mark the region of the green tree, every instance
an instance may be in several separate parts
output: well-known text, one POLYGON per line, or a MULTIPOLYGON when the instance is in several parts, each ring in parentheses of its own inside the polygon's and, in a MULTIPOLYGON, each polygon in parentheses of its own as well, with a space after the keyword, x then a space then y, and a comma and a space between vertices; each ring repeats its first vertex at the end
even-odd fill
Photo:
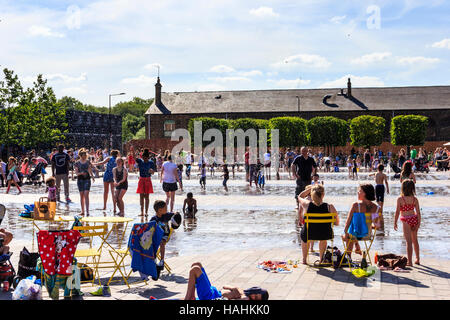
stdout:
MULTIPOLYGON (((128 141, 134 137, 141 128, 145 128, 145 118, 142 116, 139 117, 132 114, 126 114, 122 119, 122 141, 124 142, 128 141)), ((144 132, 145 134, 145 129, 144 132)))
POLYGON ((315 117, 307 121, 307 125, 309 142, 312 146, 320 146, 327 147, 329 153, 331 147, 341 146, 345 146, 349 138, 349 125, 347 121, 335 117, 329 116, 323 117, 315 117))
POLYGON ((391 140, 392 145, 404 145, 408 146, 413 145, 423 145, 425 141, 427 131, 428 121, 428 117, 419 115, 400 115, 392 118, 390 130, 391 140))
POLYGON ((385 123, 385 119, 381 117, 367 115, 363 115, 352 119, 350 123, 350 134, 351 144, 357 147, 363 147, 367 148, 371 146, 377 146, 381 144, 383 140, 384 135, 385 123))
POLYGON ((23 95, 23 88, 17 76, 13 73, 15 72, 6 68, 3 70, 4 76, 4 80, 0 81, 0 143, 6 145, 7 149, 12 145, 20 143, 19 139, 20 127, 22 123, 18 114, 14 108, 18 105, 23 95))
MULTIPOLYGON (((277 117, 269 120, 269 129, 279 129, 279 147, 293 147, 305 145, 308 143, 307 125, 307 121, 305 119, 297 117, 277 117)), ((273 135, 271 131, 271 141, 273 135)))
POLYGON ((145 131, 145 127, 141 127, 143 128, 139 129, 132 139, 137 139, 135 140, 144 139, 146 138, 145 131))

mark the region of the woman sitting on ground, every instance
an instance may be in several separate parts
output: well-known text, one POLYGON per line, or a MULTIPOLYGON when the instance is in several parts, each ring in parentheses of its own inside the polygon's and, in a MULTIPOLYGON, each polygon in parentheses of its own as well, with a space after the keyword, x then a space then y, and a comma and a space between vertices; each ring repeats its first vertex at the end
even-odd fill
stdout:
MULTIPOLYGON (((319 261, 323 261, 323 256, 327 247, 327 240, 333 239, 334 236, 331 223, 310 224, 308 229, 304 223, 303 214, 302 212, 299 215, 300 222, 303 226, 300 234, 302 242, 303 265, 307 263, 307 240, 319 240, 319 261)), ((325 194, 323 185, 314 185, 311 189, 311 201, 298 196, 299 204, 299 209, 307 213, 336 213, 336 219, 334 225, 339 225, 339 217, 335 208, 332 204, 324 203, 323 200, 325 194)))
MULTIPOLYGON (((352 221, 354 213, 371 214, 372 220, 372 227, 375 227, 379 222, 379 211, 380 207, 372 201, 375 201, 375 190, 372 184, 367 183, 359 186, 358 191, 358 201, 353 203, 349 212, 342 237, 342 238, 347 244, 350 239, 349 228, 352 221)), ((347 254, 350 259, 353 248, 353 244, 355 243, 355 253, 362 254, 358 241, 353 241, 347 245, 348 250, 347 254)), ((368 235, 370 235, 371 230, 368 230, 368 235)))

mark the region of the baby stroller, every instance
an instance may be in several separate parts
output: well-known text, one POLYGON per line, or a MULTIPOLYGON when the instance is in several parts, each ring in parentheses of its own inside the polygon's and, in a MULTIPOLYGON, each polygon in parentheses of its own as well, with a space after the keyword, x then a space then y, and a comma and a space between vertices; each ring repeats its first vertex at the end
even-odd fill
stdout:
POLYGON ((25 184, 32 185, 37 185, 41 186, 42 182, 40 180, 42 171, 44 164, 42 163, 38 163, 35 168, 30 175, 27 176, 27 181, 26 179, 25 184))
MULTIPOLYGON (((436 161, 437 165, 436 171, 447 171, 449 168, 449 163, 447 162, 436 161)), ((445 160, 448 158, 446 157, 442 157, 442 158, 436 160, 445 160)))
POLYGON ((425 158, 420 158, 418 159, 417 159, 415 164, 416 168, 416 171, 420 172, 424 172, 429 173, 429 170, 428 163, 425 158))
POLYGON ((391 167, 394 172, 395 173, 393 178, 395 179, 399 179, 400 177, 401 170, 395 163, 391 163, 391 167))
MULTIPOLYGON (((3 291, 8 291, 13 282, 13 280, 16 275, 14 268, 10 260, 12 253, 7 253, 9 254, 4 254, 0 255, 0 285, 3 285, 3 291)), ((2 221, 5 214, 6 210, 5 206, 0 204, 0 225, 2 221)), ((4 239, 0 238, 0 250, 3 246, 4 239)))
MULTIPOLYGON (((0 255, 0 283, 3 287, 3 291, 7 292, 13 283, 13 281, 16 275, 15 270, 10 260, 12 253, 10 253, 6 254, 0 255)), ((3 239, 0 239, 0 249, 3 245, 3 239)))

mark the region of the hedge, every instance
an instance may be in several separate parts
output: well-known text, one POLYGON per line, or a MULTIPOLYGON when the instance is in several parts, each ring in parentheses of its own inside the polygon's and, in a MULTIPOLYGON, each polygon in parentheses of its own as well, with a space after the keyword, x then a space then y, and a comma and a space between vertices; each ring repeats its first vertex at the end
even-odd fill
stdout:
POLYGON ((428 117, 424 116, 416 115, 400 115, 392 118, 390 130, 391 140, 392 145, 417 145, 423 145, 425 141, 427 128, 428 124, 428 117))

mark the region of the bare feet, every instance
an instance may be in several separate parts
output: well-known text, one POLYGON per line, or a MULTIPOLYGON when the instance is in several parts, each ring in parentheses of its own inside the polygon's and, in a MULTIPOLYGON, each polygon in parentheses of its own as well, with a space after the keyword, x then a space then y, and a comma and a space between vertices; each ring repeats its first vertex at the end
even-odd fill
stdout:
POLYGON ((406 266, 412 267, 413 266, 412 263, 407 263, 406 266))
POLYGON ((417 261, 416 259, 415 264, 420 265, 420 261, 418 259, 417 261))

